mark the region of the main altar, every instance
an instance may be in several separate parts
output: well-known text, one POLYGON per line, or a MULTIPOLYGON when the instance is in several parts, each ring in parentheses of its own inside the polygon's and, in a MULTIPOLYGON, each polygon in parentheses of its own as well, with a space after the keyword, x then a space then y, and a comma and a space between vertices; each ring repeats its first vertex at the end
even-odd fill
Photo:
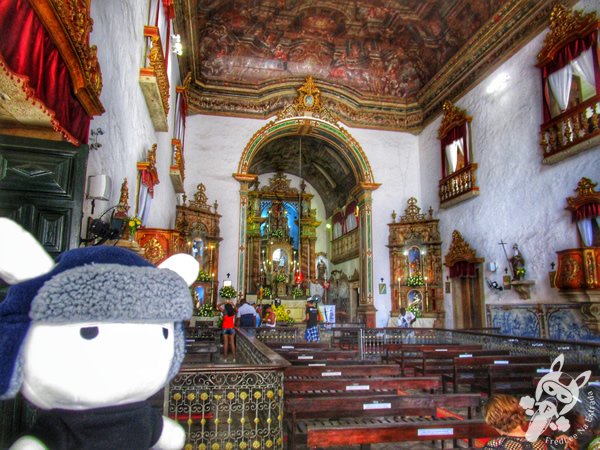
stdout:
POLYGON ((309 282, 317 280, 316 257, 315 253, 316 229, 321 222, 316 219, 316 210, 311 208, 312 194, 305 192, 306 185, 302 181, 299 189, 290 185, 291 181, 282 173, 278 173, 269 180, 269 184, 260 188, 256 181, 249 192, 247 224, 247 262, 248 272, 246 292, 266 301, 277 298, 281 299, 296 320, 302 320, 306 298, 309 293, 309 282), (302 317, 295 317, 300 314, 297 310, 301 309, 302 317))

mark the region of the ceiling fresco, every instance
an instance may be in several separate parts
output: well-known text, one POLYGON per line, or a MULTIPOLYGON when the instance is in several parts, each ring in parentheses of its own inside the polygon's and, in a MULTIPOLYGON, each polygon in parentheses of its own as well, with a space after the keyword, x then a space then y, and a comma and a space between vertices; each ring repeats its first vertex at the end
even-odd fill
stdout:
POLYGON ((414 100, 421 89, 485 22, 504 4, 506 0, 461 0, 427 1, 422 0, 318 2, 270 0, 240 0, 233 2, 203 2, 196 12, 198 76, 209 83, 248 86, 293 76, 323 78, 355 90, 364 96, 372 96, 389 100, 414 100))
POLYGON ((189 94, 191 112, 267 118, 290 103, 306 76, 312 75, 322 89, 325 105, 337 114, 342 122, 352 126, 418 132, 431 117, 439 114, 444 100, 454 100, 511 53, 529 37, 547 24, 553 0, 203 0, 176 0, 177 30, 184 44, 184 55, 180 60, 182 73, 192 72, 192 82, 189 94))

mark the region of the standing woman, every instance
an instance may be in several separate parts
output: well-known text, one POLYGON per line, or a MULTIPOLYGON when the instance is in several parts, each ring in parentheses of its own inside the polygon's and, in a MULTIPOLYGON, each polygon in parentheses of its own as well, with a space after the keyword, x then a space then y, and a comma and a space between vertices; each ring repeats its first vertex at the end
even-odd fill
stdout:
POLYGON ((227 361, 228 351, 231 347, 231 353, 233 357, 233 362, 236 362, 235 355, 236 357, 235 342, 235 318, 236 312, 233 306, 228 302, 223 305, 220 305, 220 308, 223 314, 222 331, 223 336, 224 340, 224 360, 227 361))
POLYGON ((315 304, 313 297, 309 297, 307 300, 306 312, 305 315, 306 329, 304 335, 304 339, 308 342, 320 342, 318 323, 321 320, 320 315, 318 308, 315 304))

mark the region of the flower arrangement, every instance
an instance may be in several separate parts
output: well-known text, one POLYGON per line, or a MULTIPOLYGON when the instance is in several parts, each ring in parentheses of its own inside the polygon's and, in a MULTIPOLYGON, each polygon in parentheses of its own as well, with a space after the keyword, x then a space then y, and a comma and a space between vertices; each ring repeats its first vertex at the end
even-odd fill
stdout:
POLYGON ((422 309, 415 305, 411 305, 406 308, 407 310, 414 314, 415 318, 421 318, 422 316, 422 309))
POLYGON ((132 238, 135 236, 136 231, 140 228, 142 224, 141 219, 140 219, 136 216, 127 219, 127 222, 126 222, 129 233, 132 238))
POLYGON ((410 287, 416 287, 425 285, 423 277, 421 274, 416 274, 408 277, 406 281, 406 285, 410 287))
POLYGON ((201 282, 208 282, 212 281, 212 275, 202 270, 200 270, 196 281, 201 282))
POLYGON ((292 288, 291 293, 294 298, 304 295, 304 290, 299 287, 295 286, 297 287, 292 288))
POLYGON ((270 233, 270 235, 271 237, 279 239, 283 239, 284 236, 283 231, 284 230, 278 229, 274 230, 270 233))
POLYGON ((231 286, 223 286, 219 291, 219 295, 223 298, 231 299, 236 297, 237 295, 237 291, 231 286))
POLYGON ((293 318, 290 317, 289 313, 290 312, 286 310, 284 304, 279 304, 281 305, 275 306, 275 305, 272 307, 274 312, 275 312, 278 324, 279 323, 284 323, 291 324, 295 322, 293 318))
POLYGON ((262 298, 269 298, 272 296, 272 292, 270 287, 263 287, 262 290, 262 298))
POLYGON ((211 303, 204 303, 198 310, 198 316, 203 317, 214 317, 215 313, 215 311, 211 303))
POLYGON ((275 281, 278 282, 285 282, 287 278, 285 274, 281 273, 277 273, 275 277, 275 281))

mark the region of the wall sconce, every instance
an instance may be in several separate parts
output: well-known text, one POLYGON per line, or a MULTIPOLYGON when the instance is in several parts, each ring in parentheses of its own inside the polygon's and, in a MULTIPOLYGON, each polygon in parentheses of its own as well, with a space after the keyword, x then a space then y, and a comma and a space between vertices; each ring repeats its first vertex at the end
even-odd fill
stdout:
POLYGON ((110 199, 111 191, 111 180, 109 176, 104 174, 88 176, 88 187, 87 191, 86 198, 92 200, 91 205, 91 215, 95 214, 94 213, 95 205, 95 200, 101 200, 106 201, 110 199))
POLYGON ((101 146, 102 148, 102 144, 98 142, 98 135, 103 135, 104 131, 99 127, 97 129, 93 129, 89 132, 91 136, 90 141, 94 141, 89 144, 90 151, 91 150, 98 150, 101 146))
POLYGON ((171 47, 171 51, 175 54, 179 56, 183 55, 183 48, 181 42, 181 38, 179 34, 175 35, 172 35, 171 38, 172 42, 171 47))

